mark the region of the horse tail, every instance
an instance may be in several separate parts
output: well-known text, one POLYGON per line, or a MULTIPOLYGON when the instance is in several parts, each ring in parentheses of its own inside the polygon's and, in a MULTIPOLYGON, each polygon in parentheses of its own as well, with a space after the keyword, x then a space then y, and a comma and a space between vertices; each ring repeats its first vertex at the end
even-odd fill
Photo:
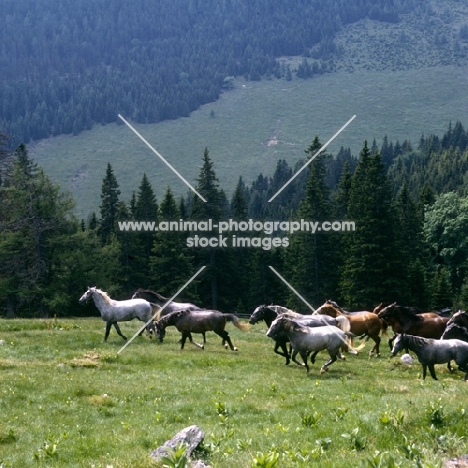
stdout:
POLYGON ((346 316, 342 315, 337 317, 336 316, 337 327, 343 331, 346 332, 350 332, 351 328, 351 325, 349 320, 346 316))
MULTIPOLYGON (((352 346, 349 342, 346 342, 346 347, 347 345, 348 351, 352 354, 358 354, 358 351, 362 350, 366 345, 367 344, 363 343, 357 347, 356 348, 352 346)), ((353 334, 353 333, 345 331, 345 335, 348 337, 353 338, 357 336, 353 334)))
POLYGON ((244 323, 240 321, 239 321, 238 317, 233 314, 224 314, 226 318, 226 321, 229 321, 234 323, 232 324, 243 331, 245 331, 249 330, 250 326, 248 323, 244 323))

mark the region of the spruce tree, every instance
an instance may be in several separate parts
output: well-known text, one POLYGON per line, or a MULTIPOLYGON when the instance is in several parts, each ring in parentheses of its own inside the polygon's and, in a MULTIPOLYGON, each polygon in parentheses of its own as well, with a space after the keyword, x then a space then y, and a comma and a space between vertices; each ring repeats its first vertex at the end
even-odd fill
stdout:
MULTIPOLYGON (((205 202, 196 194, 192 195, 192 201, 190 213, 190 219, 198 221, 211 221, 216 224, 222 217, 222 208, 223 198, 219 186, 219 182, 214 169, 214 165, 209 155, 209 151, 205 147, 203 158, 203 163, 197 181, 196 191, 206 200, 205 202)), ((217 248, 211 247, 199 248, 194 251, 196 264, 207 266, 200 288, 202 301, 214 309, 218 308, 218 301, 219 295, 218 286, 222 273, 221 267, 217 261, 217 248)), ((197 234, 203 237, 216 237, 215 233, 211 232, 200 232, 192 234, 197 234)))
MULTIPOLYGON (((333 269, 329 266, 335 264, 334 257, 335 246, 333 241, 336 234, 331 232, 318 231, 313 234, 309 232, 299 232, 291 235, 290 244, 286 254, 286 263, 293 286, 297 290, 308 299, 310 303, 318 306, 326 299, 331 297, 336 289, 336 282, 333 278, 333 269)), ((296 217, 297 219, 322 223, 330 220, 331 213, 330 196, 330 190, 325 181, 325 175, 326 171, 324 161, 329 155, 321 154, 310 163, 305 197, 300 204, 296 217)), ((322 147, 317 136, 306 151, 311 157, 322 147)), ((292 308, 302 307, 303 303, 294 293, 290 292, 288 302, 292 308)))
POLYGON ((395 230, 395 217, 391 193, 379 152, 371 155, 366 141, 360 154, 360 159, 352 179, 348 208, 348 216, 355 224, 355 231, 345 237, 345 260, 341 277, 341 292, 347 307, 354 309, 361 309, 372 310, 378 304, 382 302, 394 302, 399 283, 398 272, 395 256, 397 246, 395 230))
POLYGON ((110 163, 108 163, 106 170, 106 174, 103 180, 101 191, 100 220, 100 225, 99 229, 101 240, 104 245, 110 242, 111 237, 115 232, 115 226, 117 218, 117 214, 119 203, 120 192, 118 183, 110 163))
MULTIPOLYGON (((149 262, 149 283, 148 287, 167 297, 171 297, 190 277, 194 272, 192 251, 186 246, 186 233, 175 230, 159 230, 155 236, 149 262)), ((168 187, 163 199, 160 205, 158 217, 161 223, 165 223, 168 228, 171 221, 179 222, 180 216, 180 212, 171 189, 168 187)), ((200 280, 195 280, 182 293, 182 299, 197 303, 199 300, 197 293, 197 285, 200 280)))

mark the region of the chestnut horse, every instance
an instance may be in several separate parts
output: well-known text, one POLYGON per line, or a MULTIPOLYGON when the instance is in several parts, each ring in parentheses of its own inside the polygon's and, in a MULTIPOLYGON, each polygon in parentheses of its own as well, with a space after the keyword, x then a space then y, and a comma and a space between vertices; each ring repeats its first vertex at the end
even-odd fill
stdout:
MULTIPOLYGON (((437 314, 429 313, 415 313, 412 307, 399 306, 394 303, 380 310, 378 315, 385 323, 390 325, 396 334, 403 333, 428 338, 440 339, 446 327, 449 317, 444 317, 437 314)), ((393 348, 393 341, 396 337, 392 337, 389 341, 390 350, 393 348)))
POLYGON ((378 315, 372 312, 366 311, 346 312, 333 301, 327 300, 324 304, 317 309, 316 313, 327 315, 334 317, 343 315, 349 319, 351 328, 350 330, 354 335, 361 336, 366 336, 367 339, 371 338, 376 343, 369 353, 370 358, 375 354, 380 357, 379 345, 381 340, 379 336, 382 328, 382 323, 378 315))

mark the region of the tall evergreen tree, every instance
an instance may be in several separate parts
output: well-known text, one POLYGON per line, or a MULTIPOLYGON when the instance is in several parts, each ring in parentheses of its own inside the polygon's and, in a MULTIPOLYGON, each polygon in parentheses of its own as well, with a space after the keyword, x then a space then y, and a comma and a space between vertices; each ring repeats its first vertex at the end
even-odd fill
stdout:
MULTIPOLYGON (((169 230, 169 222, 178 222, 180 218, 180 212, 172 192, 169 186, 159 208, 159 218, 161 223, 166 223, 168 230, 160 230, 156 233, 149 262, 150 272, 149 277, 151 283, 147 286, 166 296, 171 297, 190 277, 193 272, 193 256, 185 241, 186 233, 175 230, 169 230)), ((198 280, 194 280, 183 292, 183 299, 198 302, 197 288, 198 280)))
POLYGON ((106 174, 103 180, 101 192, 100 219, 100 225, 99 229, 102 242, 104 245, 110 241, 111 237, 115 232, 115 225, 117 218, 117 214, 119 203, 120 189, 112 167, 109 162, 106 169, 106 174))
POLYGON ((74 204, 69 194, 63 193, 29 157, 26 147, 21 143, 14 153, 14 160, 11 170, 7 172, 4 183, 0 188, 0 300, 5 300, 7 309, 11 315, 17 309, 29 310, 31 314, 46 315, 50 313, 50 303, 53 292, 51 287, 52 277, 52 266, 63 239, 78 228, 78 223, 72 215, 74 204))
POLYGON ((345 261, 342 272, 341 283, 341 291, 347 307, 371 310, 381 302, 394 301, 399 286, 398 273, 395 256, 396 243, 395 224, 395 218, 390 188, 384 171, 384 167, 379 153, 371 155, 365 140, 358 165, 352 179, 348 209, 348 218, 355 222, 356 230, 345 237, 345 261))
MULTIPOLYGON (((192 195, 192 201, 190 215, 190 219, 198 221, 208 221, 211 219, 214 224, 222 218, 222 209, 223 197, 219 188, 219 182, 214 169, 214 165, 209 155, 209 151, 205 147, 203 158, 203 163, 197 181, 196 191, 207 201, 203 202, 197 195, 192 195)), ((218 253, 217 248, 211 247, 206 248, 200 248, 196 250, 196 260, 198 264, 207 266, 202 283, 200 287, 203 301, 215 309, 218 307, 219 292, 218 287, 222 273, 220 265, 217 262, 218 253)), ((203 232, 203 236, 210 237, 215 235, 212 233, 203 232)))
MULTIPOLYGON (((309 232, 303 232, 295 233, 290 240, 290 245, 286 254, 286 264, 295 288, 308 298, 309 302, 318 306, 326 299, 334 296, 337 287, 334 269, 329 265, 336 265, 334 252, 336 252, 335 239, 336 233, 322 231, 313 233, 309 232)), ((300 204, 296 217, 297 219, 322 223, 331 219, 330 189, 325 182, 326 171, 324 161, 330 156, 326 154, 321 154, 309 164, 309 173, 307 181, 305 197, 300 204)), ((316 136, 306 152, 311 158, 321 147, 320 140, 316 136)), ((288 303, 292 308, 303 307, 303 303, 294 293, 290 293, 288 303)))

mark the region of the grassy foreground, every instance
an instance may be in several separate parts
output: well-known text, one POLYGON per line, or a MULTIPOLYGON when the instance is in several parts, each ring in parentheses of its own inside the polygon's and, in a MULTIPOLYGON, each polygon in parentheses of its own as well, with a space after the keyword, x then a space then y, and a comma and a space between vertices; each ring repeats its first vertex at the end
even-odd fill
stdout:
MULTIPOLYGON (((179 334, 171 327, 163 344, 139 336, 120 355, 116 354, 125 342, 112 330, 108 343, 103 343, 104 323, 97 318, 61 320, 0 320, 0 396, 0 467, 152 467, 148 453, 188 425, 197 424, 205 433, 204 451, 198 455, 215 468, 266 467, 340 467, 441 466, 442 461, 467 453, 465 435, 468 431, 468 387, 462 380, 462 372, 450 375, 444 366, 436 366, 439 381, 420 381, 421 365, 406 366, 397 359, 391 360, 386 342, 380 358, 367 359, 369 344, 361 354, 333 364, 329 372, 321 377, 319 370, 327 356, 320 354, 310 373, 295 365, 285 366, 283 358, 272 353, 273 342, 265 336, 265 325, 254 325, 246 334, 227 324, 238 353, 224 350, 214 333, 207 333, 208 342, 204 351, 189 345, 181 351, 178 344, 179 334)), ((138 330, 139 322, 121 325, 123 333, 129 336, 138 330)))

